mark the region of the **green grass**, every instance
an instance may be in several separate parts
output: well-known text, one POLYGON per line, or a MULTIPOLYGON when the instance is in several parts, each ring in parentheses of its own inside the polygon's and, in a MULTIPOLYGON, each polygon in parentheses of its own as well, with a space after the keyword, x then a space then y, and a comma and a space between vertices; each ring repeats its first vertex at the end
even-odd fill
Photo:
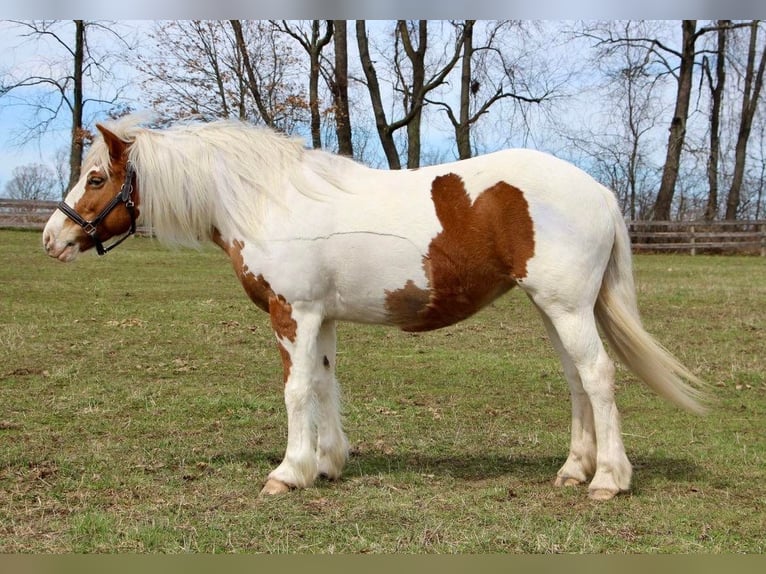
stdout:
POLYGON ((765 552, 766 523, 766 261, 757 257, 640 256, 635 259, 640 302, 646 327, 711 385, 717 404, 705 418, 686 414, 665 403, 620 368, 618 394, 628 454, 635 466, 633 491, 605 504, 588 501, 585 488, 554 489, 550 482, 568 452, 569 395, 539 319, 521 292, 513 292, 469 321, 437 332, 414 335, 383 328, 343 324, 339 330, 338 374, 344 391, 344 422, 353 450, 343 479, 277 498, 257 498, 263 479, 282 457, 286 434, 280 362, 266 316, 247 300, 224 256, 218 250, 170 251, 147 239, 133 239, 105 258, 87 257, 65 266, 42 255, 39 233, 0 231, 0 552, 65 552, 478 553, 765 552))

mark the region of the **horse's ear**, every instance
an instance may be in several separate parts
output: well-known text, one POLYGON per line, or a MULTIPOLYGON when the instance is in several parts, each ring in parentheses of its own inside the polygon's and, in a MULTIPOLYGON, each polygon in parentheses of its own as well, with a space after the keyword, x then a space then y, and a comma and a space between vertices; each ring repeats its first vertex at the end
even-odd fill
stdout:
POLYGON ((109 151, 110 158, 112 162, 117 162, 122 161, 124 153, 128 146, 128 143, 124 141, 107 128, 101 124, 96 124, 96 127, 103 137, 109 151))

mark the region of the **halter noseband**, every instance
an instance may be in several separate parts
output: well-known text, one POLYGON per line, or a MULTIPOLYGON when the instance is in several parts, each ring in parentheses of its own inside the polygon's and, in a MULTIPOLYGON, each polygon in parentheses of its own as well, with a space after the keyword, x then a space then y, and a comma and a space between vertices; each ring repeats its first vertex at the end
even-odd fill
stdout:
POLYGON ((136 232, 136 223, 135 204, 132 198, 132 194, 134 190, 135 170, 132 163, 128 162, 125 177, 120 191, 93 220, 87 221, 71 207, 63 201, 59 202, 57 206, 67 217, 80 226, 93 241, 99 255, 103 255, 110 251, 136 232), (106 248, 97 236, 97 226, 121 203, 125 205, 131 220, 131 226, 127 233, 106 248))

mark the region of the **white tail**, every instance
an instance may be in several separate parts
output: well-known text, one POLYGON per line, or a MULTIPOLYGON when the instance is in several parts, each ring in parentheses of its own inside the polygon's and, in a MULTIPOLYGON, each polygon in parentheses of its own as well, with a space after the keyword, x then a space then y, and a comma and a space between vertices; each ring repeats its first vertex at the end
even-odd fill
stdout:
POLYGON ((638 311, 632 271, 630 240, 626 226, 614 201, 612 208, 616 228, 614 245, 595 308, 596 318, 613 351, 628 368, 658 394, 684 409, 703 414, 707 409, 702 403, 708 398, 703 389, 706 385, 649 334, 642 326, 638 311))

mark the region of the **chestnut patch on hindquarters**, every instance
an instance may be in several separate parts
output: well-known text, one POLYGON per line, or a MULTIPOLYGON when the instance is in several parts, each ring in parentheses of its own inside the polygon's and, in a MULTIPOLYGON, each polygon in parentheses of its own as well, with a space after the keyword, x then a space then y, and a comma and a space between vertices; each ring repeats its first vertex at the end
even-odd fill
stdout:
POLYGON ((423 268, 428 281, 428 289, 417 288, 413 280, 408 280, 404 287, 393 291, 386 291, 386 306, 391 322, 406 331, 423 331, 443 327, 465 319, 514 286, 517 281, 526 277, 528 260, 535 254, 534 229, 527 202, 521 190, 505 182, 501 181, 484 191, 472 202, 459 175, 450 173, 433 179, 431 194, 436 214, 443 228, 431 242, 427 253, 423 259, 423 268))

